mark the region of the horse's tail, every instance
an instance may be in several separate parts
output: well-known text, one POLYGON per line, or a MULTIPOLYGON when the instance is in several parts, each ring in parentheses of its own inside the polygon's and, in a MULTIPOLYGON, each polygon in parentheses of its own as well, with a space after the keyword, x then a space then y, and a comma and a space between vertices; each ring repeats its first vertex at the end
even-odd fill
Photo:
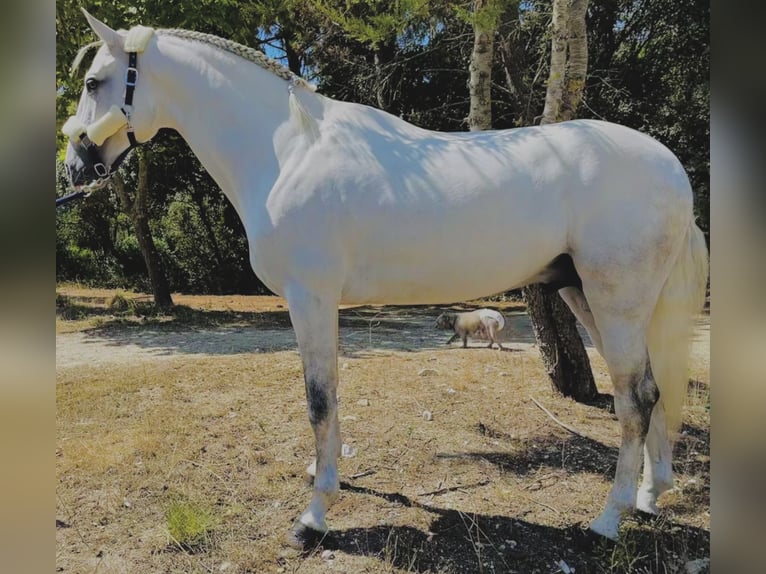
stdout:
POLYGON ((687 393, 690 344, 694 316, 702 309, 705 299, 709 264, 707 247, 701 230, 692 220, 687 229, 682 248, 661 292, 649 326, 648 337, 648 348, 653 376, 660 390, 660 399, 664 407, 667 428, 670 437, 675 437, 681 425, 683 404, 687 393))

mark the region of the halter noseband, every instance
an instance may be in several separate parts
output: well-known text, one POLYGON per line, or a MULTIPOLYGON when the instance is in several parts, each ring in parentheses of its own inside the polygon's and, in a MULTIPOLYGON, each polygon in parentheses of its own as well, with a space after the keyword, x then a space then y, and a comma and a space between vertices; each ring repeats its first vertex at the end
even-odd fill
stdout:
POLYGON ((70 116, 62 128, 62 132, 69 137, 75 151, 87 167, 91 168, 97 178, 85 187, 98 187, 108 180, 114 168, 129 151, 138 145, 131 121, 134 94, 137 81, 137 54, 144 51, 154 32, 152 28, 137 25, 128 32, 123 48, 128 54, 128 66, 125 76, 125 87, 124 102, 122 108, 113 105, 105 115, 87 126, 75 116, 70 116), (111 136, 118 132, 125 125, 130 145, 108 168, 102 159, 99 147, 111 136))

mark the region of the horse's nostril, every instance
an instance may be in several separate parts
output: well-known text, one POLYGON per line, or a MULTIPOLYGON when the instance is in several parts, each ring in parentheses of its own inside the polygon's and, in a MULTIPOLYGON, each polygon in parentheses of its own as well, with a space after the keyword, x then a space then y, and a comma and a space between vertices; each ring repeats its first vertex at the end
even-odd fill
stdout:
POLYGON ((74 167, 69 164, 65 164, 65 170, 67 179, 71 185, 75 186, 80 185, 84 183, 85 175, 85 170, 81 168, 74 167))
POLYGON ((69 183, 73 186, 77 186, 86 183, 85 179, 85 169, 79 169, 73 168, 67 164, 66 168, 67 176, 69 183))

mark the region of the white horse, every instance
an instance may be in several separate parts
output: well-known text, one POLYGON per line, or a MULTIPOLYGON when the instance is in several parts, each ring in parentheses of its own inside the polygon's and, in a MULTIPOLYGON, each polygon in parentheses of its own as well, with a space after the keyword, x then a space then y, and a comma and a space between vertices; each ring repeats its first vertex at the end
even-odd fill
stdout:
POLYGON ((655 513, 657 496, 672 485, 671 447, 686 392, 689 328, 704 299, 708 259, 703 236, 694 222, 690 184, 677 158, 657 141, 625 127, 598 121, 574 121, 541 127, 470 133, 438 133, 421 129, 383 111, 318 95, 308 84, 257 51, 217 37, 196 32, 139 27, 117 32, 85 13, 102 43, 87 74, 77 113, 63 128, 71 140, 66 162, 73 186, 89 191, 101 187, 132 145, 150 140, 161 128, 177 129, 236 209, 245 227, 254 271, 272 291, 286 297, 303 364, 309 417, 316 438, 316 472, 312 498, 287 539, 302 548, 327 531, 326 513, 339 494, 337 464, 341 443, 336 393, 338 310, 339 303, 440 304, 478 298, 539 281, 554 284, 589 332, 609 367, 622 434, 615 479, 603 511, 589 526, 594 532, 616 539, 621 515, 636 508, 655 513), (637 487, 643 453, 643 482, 637 487))

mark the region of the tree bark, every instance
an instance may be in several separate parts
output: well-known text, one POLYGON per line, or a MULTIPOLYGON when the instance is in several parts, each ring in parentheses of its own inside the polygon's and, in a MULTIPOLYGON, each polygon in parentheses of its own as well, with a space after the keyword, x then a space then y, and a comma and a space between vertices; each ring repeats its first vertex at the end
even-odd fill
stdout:
POLYGON ((469 82, 470 106, 468 121, 470 131, 477 131, 490 129, 492 124, 491 103, 491 78, 493 55, 493 39, 495 30, 486 28, 483 24, 481 18, 477 17, 478 13, 487 6, 489 0, 475 0, 473 4, 474 18, 474 44, 469 66, 470 77, 469 82))
POLYGON ((119 173, 115 174, 112 180, 115 189, 125 212, 132 220, 142 256, 146 265, 155 305, 162 309, 172 308, 173 304, 168 282, 161 264, 161 259, 154 243, 149 224, 146 202, 148 190, 148 167, 150 159, 148 150, 136 149, 138 165, 138 179, 134 201, 131 200, 124 181, 119 173))
MULTIPOLYGON (((576 319, 566 304, 558 294, 550 293, 541 285, 531 285, 524 288, 522 292, 546 369, 554 390, 579 402, 592 401, 598 394, 587 353, 576 326, 576 319)), ((588 40, 584 34, 587 0, 571 0, 572 11, 568 10, 568 0, 554 0, 551 65, 543 115, 541 124, 555 123, 562 120, 565 105, 575 105, 569 112, 572 116, 581 98, 587 64, 587 45, 584 49, 578 44, 575 50, 578 60, 573 63, 570 59, 570 66, 574 66, 577 74, 574 81, 569 82, 567 76, 567 30, 577 30, 576 43, 588 40), (576 24, 570 22, 575 16, 582 21, 576 24)))
POLYGON ((569 15, 567 23, 567 38, 568 60, 564 92, 562 100, 561 114, 561 121, 572 120, 576 115, 577 109, 582 99, 587 71, 588 55, 586 15, 589 0, 570 0, 569 15))
POLYGON ((291 34, 283 30, 281 39, 282 39, 284 49, 290 71, 296 75, 301 77, 302 67, 302 59, 298 51, 294 48, 293 37, 291 34))
POLYGON ((543 285, 528 285, 522 291, 545 368, 550 378, 553 390, 579 402, 589 402, 596 398, 598 394, 588 356, 581 337, 577 329, 576 319, 566 304, 557 293, 548 293, 543 285))
POLYGON ((395 54, 395 47, 396 37, 385 40, 376 45, 373 55, 373 59, 375 74, 374 92, 377 106, 380 109, 392 113, 396 113, 396 110, 392 109, 392 99, 391 88, 389 84, 390 74, 389 66, 395 54))
POLYGON ((554 0, 552 18, 551 60, 545 102, 541 124, 554 123, 560 121, 560 111, 564 90, 567 60, 567 29, 569 9, 568 0, 554 0))

